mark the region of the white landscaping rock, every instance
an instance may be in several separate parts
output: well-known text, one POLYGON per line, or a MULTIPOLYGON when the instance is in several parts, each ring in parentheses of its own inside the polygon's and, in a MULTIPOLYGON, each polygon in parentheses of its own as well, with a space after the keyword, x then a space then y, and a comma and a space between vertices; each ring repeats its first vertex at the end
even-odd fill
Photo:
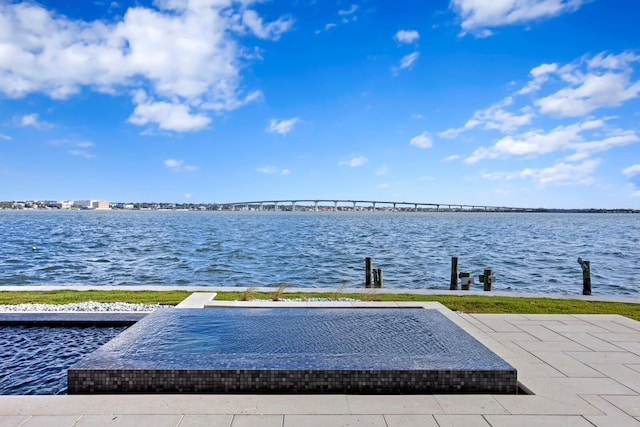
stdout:
POLYGON ((0 305, 0 312, 150 312, 163 307, 159 304, 136 304, 119 302, 109 303, 104 303, 89 301, 88 302, 64 304, 27 304, 5 305, 0 305))

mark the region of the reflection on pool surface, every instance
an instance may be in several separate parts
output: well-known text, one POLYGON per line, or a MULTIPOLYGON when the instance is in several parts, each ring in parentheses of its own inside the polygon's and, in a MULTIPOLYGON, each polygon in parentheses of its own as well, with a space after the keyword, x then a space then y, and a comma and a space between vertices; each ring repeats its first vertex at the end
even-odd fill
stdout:
POLYGON ((67 387, 67 371, 68 367, 80 360, 82 356, 95 350, 125 329, 125 327, 46 327, 0 326, 0 395, 37 395, 65 394, 67 387))
POLYGON ((516 370, 436 310, 416 309, 375 309, 235 308, 161 310, 153 313, 94 353, 87 356, 69 370, 69 393, 98 392, 411 392, 517 392, 516 370))

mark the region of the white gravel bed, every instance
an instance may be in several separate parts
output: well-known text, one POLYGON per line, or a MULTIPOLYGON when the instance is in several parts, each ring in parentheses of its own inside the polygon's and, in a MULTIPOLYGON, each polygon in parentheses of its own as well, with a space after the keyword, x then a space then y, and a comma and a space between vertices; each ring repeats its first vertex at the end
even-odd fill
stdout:
POLYGON ((160 304, 138 304, 118 302, 110 303, 104 303, 89 301, 88 302, 64 304, 27 304, 5 305, 0 305, 0 312, 150 312, 162 307, 160 304))
MULTIPOLYGON (((0 313, 5 312, 150 312, 160 308, 164 308, 168 307, 158 304, 137 304, 120 302, 108 303, 104 303, 89 301, 88 302, 64 304, 27 304, 5 305, 0 304, 0 313)), ((350 298, 323 298, 287 299, 285 298, 280 301, 331 302, 339 301, 342 302, 351 302, 358 301, 350 298)))

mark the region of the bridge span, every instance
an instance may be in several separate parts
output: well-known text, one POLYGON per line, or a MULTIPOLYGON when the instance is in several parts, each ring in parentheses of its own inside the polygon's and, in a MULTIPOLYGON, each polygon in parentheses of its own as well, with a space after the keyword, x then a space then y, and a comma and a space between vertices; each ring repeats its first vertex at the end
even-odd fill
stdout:
POLYGON ((513 207, 457 204, 395 201, 362 200, 342 199, 289 199, 285 200, 271 200, 216 203, 218 210, 246 210, 269 211, 379 211, 433 212, 534 212, 538 209, 533 209, 513 207))

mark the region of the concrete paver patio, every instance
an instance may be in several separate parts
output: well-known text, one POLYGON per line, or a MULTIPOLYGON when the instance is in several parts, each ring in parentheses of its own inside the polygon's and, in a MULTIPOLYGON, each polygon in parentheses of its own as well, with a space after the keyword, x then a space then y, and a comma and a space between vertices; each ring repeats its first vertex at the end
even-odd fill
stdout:
POLYGON ((389 427, 414 426, 640 426, 640 323, 618 315, 500 315, 455 313, 436 303, 366 303, 371 306, 421 306, 436 308, 516 368, 521 386, 533 395, 181 395, 118 395, 0 396, 0 427, 17 426, 197 426, 254 427, 281 426, 374 426, 389 427))

